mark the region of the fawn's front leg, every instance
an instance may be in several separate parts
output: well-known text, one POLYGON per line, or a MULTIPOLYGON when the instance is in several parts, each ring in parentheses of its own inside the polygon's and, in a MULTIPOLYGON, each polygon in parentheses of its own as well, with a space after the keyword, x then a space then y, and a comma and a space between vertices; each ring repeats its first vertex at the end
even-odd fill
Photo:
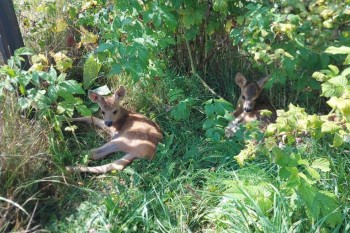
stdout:
POLYGON ((114 152, 120 151, 119 150, 117 143, 115 141, 111 141, 98 148, 90 150, 90 158, 93 160, 97 160, 101 159, 114 152))
POLYGON ((112 127, 107 127, 102 119, 100 119, 92 116, 90 117, 84 117, 72 118, 68 119, 68 121, 73 122, 82 122, 93 125, 106 131, 112 136, 115 134, 115 129, 112 127))
POLYGON ((225 129, 225 137, 229 138, 233 136, 239 129, 239 125, 243 120, 245 116, 245 114, 244 112, 242 113, 238 116, 237 117, 235 120, 231 121, 227 127, 225 129))

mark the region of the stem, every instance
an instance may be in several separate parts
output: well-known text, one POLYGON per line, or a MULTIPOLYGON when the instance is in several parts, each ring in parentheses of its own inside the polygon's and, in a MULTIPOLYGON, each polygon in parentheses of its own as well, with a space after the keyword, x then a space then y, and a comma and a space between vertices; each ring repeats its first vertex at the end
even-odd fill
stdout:
POLYGON ((220 97, 218 98, 223 98, 223 97, 214 91, 203 79, 196 71, 196 70, 193 59, 189 44, 188 40, 185 37, 185 42, 187 49, 190 61, 191 69, 192 74, 198 78, 201 82, 204 87, 211 93, 215 96, 220 97))

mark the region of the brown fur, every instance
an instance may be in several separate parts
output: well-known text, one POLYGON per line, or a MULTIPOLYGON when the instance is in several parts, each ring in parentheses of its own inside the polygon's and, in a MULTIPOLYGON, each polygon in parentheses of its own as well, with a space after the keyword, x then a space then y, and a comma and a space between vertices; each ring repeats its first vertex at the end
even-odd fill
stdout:
POLYGON ((111 141, 99 148, 97 148, 90 151, 90 158, 94 160, 102 159, 109 154, 119 151, 127 153, 124 157, 112 163, 100 166, 92 167, 87 167, 79 166, 66 168, 70 171, 74 171, 98 173, 104 173, 113 170, 122 170, 135 159, 139 158, 148 159, 152 159, 154 156, 158 142, 162 139, 162 134, 158 125, 141 114, 134 113, 120 106, 120 100, 124 97, 125 93, 124 87, 120 87, 114 94, 113 96, 105 97, 101 96, 96 93, 89 91, 89 98, 98 104, 104 116, 103 120, 93 117, 84 117, 71 119, 72 121, 89 123, 95 125, 108 131, 111 136, 111 141))
POLYGON ((236 119, 229 124, 225 131, 226 137, 231 137, 237 130, 239 124, 244 124, 256 120, 260 121, 260 128, 265 129, 268 124, 274 122, 277 116, 275 109, 270 103, 262 94, 263 87, 268 80, 268 77, 263 78, 255 82, 248 82, 246 78, 240 73, 237 73, 235 80, 236 84, 241 88, 241 94, 237 104, 237 109, 233 114, 236 119), (262 110, 269 110, 272 114, 268 116, 262 114, 262 110))

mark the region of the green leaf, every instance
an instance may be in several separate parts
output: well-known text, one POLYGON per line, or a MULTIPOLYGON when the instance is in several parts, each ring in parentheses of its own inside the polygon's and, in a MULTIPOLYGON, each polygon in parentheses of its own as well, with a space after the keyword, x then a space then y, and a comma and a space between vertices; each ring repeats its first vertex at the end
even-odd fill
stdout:
POLYGON ((350 47, 344 46, 338 47, 330 46, 332 47, 328 47, 325 51, 325 53, 336 54, 350 54, 350 47))
POLYGON ((23 47, 21 48, 20 48, 16 50, 15 49, 14 55, 16 56, 29 55, 33 55, 34 53, 32 49, 24 47, 23 47))
POLYGON ((56 101, 58 97, 58 90, 59 90, 57 86, 54 85, 50 85, 48 88, 48 97, 49 97, 51 101, 56 101))
POLYGON ((272 149, 272 153, 276 156, 275 158, 276 164, 277 164, 282 167, 296 167, 298 164, 298 160, 294 157, 293 153, 292 155, 290 155, 279 148, 277 147, 276 147, 272 149))
POLYGON ((75 107, 79 113, 83 116, 91 116, 92 114, 92 112, 84 105, 76 105, 75 107))
POLYGON ((324 158, 319 158, 315 160, 314 160, 311 165, 310 167, 315 168, 313 169, 318 169, 324 172, 326 172, 330 171, 330 165, 329 160, 328 160, 324 158))
POLYGON ((23 97, 19 97, 18 102, 19 106, 21 109, 22 110, 29 108, 31 106, 32 100, 28 98, 23 97))
POLYGON ((109 75, 118 75, 122 72, 122 68, 121 64, 113 64, 111 67, 111 71, 110 69, 109 75))
POLYGON ((221 137, 222 134, 221 134, 217 128, 211 128, 207 130, 206 133, 206 137, 211 139, 212 141, 216 142, 220 141, 221 137))
POLYGON ((99 45, 96 49, 95 51, 96 53, 103 52, 106 50, 110 50, 115 48, 113 44, 109 43, 101 43, 103 44, 99 44, 99 45))
POLYGON ((306 171, 310 174, 310 176, 318 181, 320 181, 320 177, 321 179, 320 175, 314 168, 310 167, 306 167, 306 171))
POLYGON ((221 13, 226 13, 228 9, 226 8, 228 7, 227 0, 214 0, 213 9, 216 11, 223 12, 221 13))
POLYGON ((175 105, 171 111, 171 115, 177 120, 188 119, 188 118, 190 114, 190 110, 188 105, 189 103, 189 99, 186 99, 186 100, 179 102, 176 106, 175 105))
POLYGON ((64 88, 63 89, 71 94, 85 94, 85 92, 84 91, 76 80, 66 80, 61 83, 60 82, 60 87, 64 88))
POLYGON ((332 193, 325 191, 320 191, 316 193, 315 200, 313 204, 313 205, 320 206, 322 217, 326 217, 326 223, 331 226, 334 227, 340 224, 343 220, 342 215, 340 210, 341 206, 338 204, 336 196, 332 193))
POLYGON ((97 77, 101 67, 101 64, 95 59, 93 55, 90 55, 86 61, 85 62, 83 70, 83 85, 85 90, 86 90, 92 85, 94 81, 97 77))
POLYGON ((344 142, 344 140, 342 136, 337 133, 335 133, 334 136, 333 141, 333 145, 334 147, 338 147, 342 145, 344 142))
POLYGON ((348 54, 346 58, 347 59, 345 59, 343 64, 346 65, 350 65, 350 54, 348 54))

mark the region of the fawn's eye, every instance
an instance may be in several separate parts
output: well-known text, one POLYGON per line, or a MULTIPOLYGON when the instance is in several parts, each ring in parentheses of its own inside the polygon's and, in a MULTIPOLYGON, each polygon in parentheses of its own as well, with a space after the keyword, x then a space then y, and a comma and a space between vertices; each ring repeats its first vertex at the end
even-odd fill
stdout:
POLYGON ((242 99, 245 100, 245 96, 242 96, 242 99))
POLYGON ((103 110, 102 112, 103 116, 105 113, 103 110))
POLYGON ((117 112, 117 110, 113 111, 113 114, 116 114, 117 112))

